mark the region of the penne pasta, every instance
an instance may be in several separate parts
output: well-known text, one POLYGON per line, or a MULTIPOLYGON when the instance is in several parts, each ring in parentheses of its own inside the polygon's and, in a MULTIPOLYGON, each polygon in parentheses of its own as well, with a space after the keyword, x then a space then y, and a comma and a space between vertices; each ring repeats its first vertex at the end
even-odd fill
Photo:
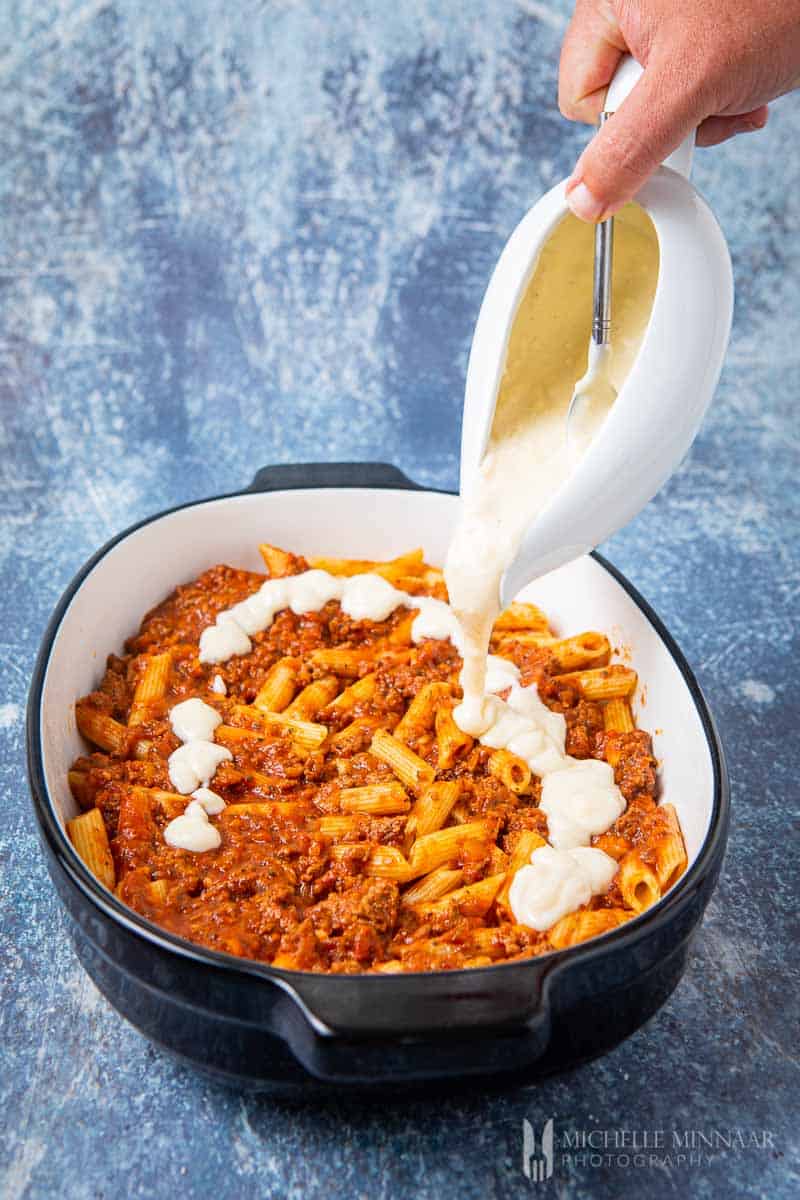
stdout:
POLYGON ((103 885, 113 891, 116 884, 116 874, 105 824, 100 809, 93 808, 67 822, 67 832, 76 851, 86 866, 103 885))
POLYGON ((89 778, 88 773, 72 769, 68 773, 68 782, 71 793, 79 806, 84 809, 90 806, 91 798, 89 788, 89 778))
MULTIPOLYGON (((409 881, 413 876, 412 869, 400 850, 394 847, 378 845, 374 848, 364 863, 364 874, 370 877, 390 880, 401 884, 409 881)), ((335 859, 345 859, 352 851, 352 846, 338 846, 334 845, 330 847, 330 855, 335 859)))
POLYGON ((392 560, 381 562, 382 561, 320 557, 308 558, 309 565, 313 568, 324 570, 330 574, 340 576, 351 576, 359 574, 376 574, 394 583, 403 575, 411 575, 415 576, 423 571, 425 567, 422 549, 416 549, 392 560))
POLYGON ((656 873, 642 858, 638 850, 630 850, 620 861, 616 879, 625 905, 637 913, 645 911, 660 899, 661 889, 656 873))
POLYGON ((470 842, 487 843, 492 835, 489 821, 472 821, 434 831, 416 839, 409 852, 409 861, 414 875, 426 874, 438 867, 455 862, 463 852, 466 844, 470 842))
POLYGON ((132 785, 130 790, 135 798, 140 801, 147 812, 153 812, 156 808, 168 821, 184 813, 187 803, 187 797, 182 794, 156 788, 148 788, 132 785))
POLYGON ((217 727, 215 731, 215 739, 220 742, 233 748, 254 741, 266 741, 265 729, 257 730, 247 727, 231 726, 223 724, 217 727))
POLYGON ((435 718, 435 726, 437 753, 437 767, 440 771, 452 768, 459 757, 467 753, 473 747, 474 739, 459 728, 453 718, 451 706, 443 706, 437 710, 435 718))
POLYGON ((274 713, 283 711, 292 700, 297 689, 297 667, 296 660, 289 658, 282 658, 275 663, 268 673, 253 702, 254 706, 274 713))
POLYGON ((571 638, 554 641, 548 645, 548 650, 556 660, 560 671, 568 672, 605 666, 610 661, 611 649, 609 641, 603 634, 595 632, 585 632, 571 638))
MULTIPOLYGON (((328 727, 289 716, 287 712, 275 713, 253 708, 253 713, 262 723, 261 730, 254 730, 248 727, 229 726, 224 724, 217 727, 215 734, 216 738, 226 744, 238 745, 255 739, 262 740, 286 732, 295 748, 301 752, 307 752, 321 746, 328 736, 328 727)), ((238 711, 245 713, 248 706, 239 706, 238 711)))
POLYGON ((254 789, 259 789, 263 791, 284 790, 290 789, 296 786, 296 780, 290 777, 269 775, 248 767, 243 769, 239 768, 242 777, 248 781, 254 789))
POLYGON ((397 646, 411 646, 413 641, 412 636, 413 624, 418 614, 418 610, 412 610, 401 617, 388 636, 388 641, 390 645, 397 646))
POLYGON ((545 634, 550 635, 549 623, 544 613, 535 605, 527 603, 513 602, 495 619, 493 628, 495 632, 524 630, 529 631, 540 631, 545 634))
POLYGON ((404 785, 415 792, 419 792, 430 784, 434 777, 434 770, 428 763, 383 729, 377 729, 373 737, 370 746, 370 752, 389 767, 404 785))
POLYGON ((334 839, 348 840, 357 836, 362 823, 356 815, 338 815, 334 814, 321 817, 318 824, 319 832, 325 836, 334 839))
POLYGON ((264 726, 267 731, 283 730, 288 733, 294 747, 302 751, 312 751, 322 746, 328 736, 328 727, 324 725, 289 716, 287 712, 279 713, 263 712, 264 726))
POLYGON ((508 869, 511 857, 495 844, 491 844, 489 851, 489 867, 488 874, 494 874, 505 873, 508 869))
POLYGON ((432 727, 437 710, 451 695, 450 685, 445 682, 432 682, 424 685, 411 702, 403 717, 393 731, 393 735, 397 740, 405 742, 432 727))
POLYGON ((459 886, 463 878, 463 871, 459 869, 452 869, 445 867, 441 867, 432 871, 411 885, 403 894, 401 898, 401 904, 408 906, 412 906, 422 903, 432 902, 441 898, 459 886))
POLYGON ((149 656, 142 674, 136 688, 128 720, 129 727, 143 723, 148 718, 152 705, 163 699, 167 691, 172 662, 172 654, 170 650, 160 654, 149 656))
POLYGON ((406 829, 409 838, 423 837, 442 828, 446 822, 461 793, 461 782, 457 781, 438 781, 431 784, 416 802, 407 822, 406 829))
POLYGON ((511 791, 515 794, 520 795, 530 792, 532 772, 525 761, 509 751, 501 749, 493 752, 489 760, 488 767, 489 773, 498 779, 511 791))
POLYGON ((374 664, 378 653, 372 648, 334 648, 313 651, 309 656, 309 661, 315 666, 337 675, 356 678, 361 675, 364 667, 374 664))
POLYGON ((296 557, 284 550, 266 543, 259 544, 259 550, 271 578, 281 578, 296 573, 296 557))
POLYGON ((676 812, 672 804, 661 804, 658 809, 658 814, 667 828, 667 832, 656 838, 652 846, 655 870, 662 894, 675 883, 687 866, 687 856, 676 812))
POLYGON ((159 879, 150 882, 147 886, 147 890, 150 901, 156 905, 163 905, 167 900, 169 888, 168 881, 164 879, 159 879))
POLYGON ((521 648, 529 648, 538 649, 548 647, 555 643, 556 639, 546 633, 537 631, 518 630, 493 634, 491 638, 491 649, 493 653, 497 653, 511 657, 521 648))
POLYGON ((335 734, 330 737, 329 742, 330 748, 340 755, 354 754, 365 748, 371 740, 375 731, 379 725, 378 719, 371 717, 361 717, 356 719, 335 734))
POLYGON ((594 838, 592 843, 596 848, 601 850, 608 855, 618 861, 627 853, 630 848, 628 841, 622 836, 611 831, 594 838))
POLYGON ((621 909, 598 909, 574 912, 563 917, 548 931, 548 939, 554 948, 561 949, 580 943, 614 929, 629 919, 630 914, 621 909))
POLYGON ((372 672, 346 687, 338 696, 327 705, 325 712, 327 719, 348 715, 360 704, 368 702, 375 693, 377 681, 377 674, 372 672))
POLYGON ((612 665, 606 667, 584 670, 563 674, 558 677, 560 681, 572 683, 584 698, 590 700, 609 700, 615 698, 627 698, 635 691, 637 684, 637 676, 635 671, 623 665, 612 665))
POLYGON ((373 784, 341 790, 339 797, 340 806, 343 813, 365 813, 373 815, 395 815, 409 812, 410 801, 403 787, 396 782, 381 784, 373 784))
POLYGON ((308 722, 313 722, 323 708, 327 706, 338 694, 340 690, 340 681, 336 675, 324 676, 305 687, 291 702, 283 711, 287 717, 292 717, 308 722))
POLYGON ((415 906, 415 910, 421 915, 429 917, 457 912, 461 916, 483 917, 488 912, 505 878, 504 874, 497 874, 475 883, 454 890, 440 900, 415 906))
POLYGON ((128 736, 128 728, 109 716, 87 705, 77 704, 75 710, 78 729, 84 738, 111 754, 123 754, 128 736))
POLYGON ((622 732, 632 732, 636 727, 628 700, 623 698, 612 698, 603 706, 603 719, 605 731, 622 732))
POLYGON ((308 812, 308 806, 301 801, 272 801, 244 802, 228 804, 219 816, 218 820, 224 823, 244 817, 267 820, 272 820, 276 817, 297 818, 305 816, 308 812))

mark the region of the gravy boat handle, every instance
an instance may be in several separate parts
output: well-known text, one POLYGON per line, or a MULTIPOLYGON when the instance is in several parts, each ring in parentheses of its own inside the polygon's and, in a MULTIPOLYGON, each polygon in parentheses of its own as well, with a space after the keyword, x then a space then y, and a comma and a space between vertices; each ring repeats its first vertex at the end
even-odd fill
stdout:
MULTIPOLYGON (((613 113, 620 108, 642 76, 644 68, 630 55, 626 54, 621 59, 608 90, 604 105, 604 112, 613 113)), ((687 179, 690 177, 696 138, 695 132, 692 132, 665 161, 663 165, 677 172, 687 179)))

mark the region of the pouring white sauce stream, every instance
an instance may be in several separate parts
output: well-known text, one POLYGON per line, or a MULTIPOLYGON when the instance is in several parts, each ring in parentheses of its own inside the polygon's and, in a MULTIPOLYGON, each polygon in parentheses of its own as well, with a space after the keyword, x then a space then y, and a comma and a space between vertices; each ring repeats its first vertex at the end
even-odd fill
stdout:
MULTIPOLYGON (((527 531, 572 473, 580 457, 566 442, 566 417, 576 380, 582 373, 591 318, 593 228, 569 216, 561 222, 544 247, 518 309, 511 332, 488 447, 470 492, 462 498, 461 516, 448 553, 445 574, 450 600, 464 630, 463 701, 454 717, 463 730, 479 736, 491 716, 485 705, 485 666, 492 626, 499 613, 500 582, 527 531)), ((651 312, 658 270, 658 243, 652 223, 640 207, 630 206, 618 215, 614 270, 615 315, 612 358, 603 364, 603 376, 618 393, 636 357, 651 312)), ((587 405, 581 421, 581 447, 588 446, 607 416, 608 407, 595 403, 587 405)))

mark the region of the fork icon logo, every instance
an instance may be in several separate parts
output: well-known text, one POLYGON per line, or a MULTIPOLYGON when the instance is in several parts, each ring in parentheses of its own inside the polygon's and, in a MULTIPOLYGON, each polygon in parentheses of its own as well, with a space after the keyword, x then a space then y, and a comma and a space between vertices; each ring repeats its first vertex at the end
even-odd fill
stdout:
POLYGON ((523 1119, 523 1173, 531 1182, 539 1183, 551 1178, 553 1171, 553 1118, 549 1118, 543 1128, 541 1138, 541 1154, 537 1155, 536 1144, 536 1138, 533 1127, 527 1119, 523 1119))

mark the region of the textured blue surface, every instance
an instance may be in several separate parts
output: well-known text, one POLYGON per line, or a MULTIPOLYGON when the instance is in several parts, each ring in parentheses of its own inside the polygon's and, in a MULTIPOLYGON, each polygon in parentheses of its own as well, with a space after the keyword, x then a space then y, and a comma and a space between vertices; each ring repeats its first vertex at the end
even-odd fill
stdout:
POLYGON ((483 288, 505 238, 528 204, 569 170, 586 134, 559 119, 554 104, 557 55, 567 0, 366 2, 347 0, 166 0, 149 6, 129 0, 7 0, 0 15, 0 401, 2 420, 0 563, 2 855, 2 1196, 507 1197, 531 1191, 521 1172, 521 1119, 569 1128, 769 1131, 772 1147, 721 1151, 707 1161, 649 1166, 560 1165, 546 1194, 576 1196, 796 1196, 798 1188, 797 938, 797 779, 788 741, 797 735, 798 449, 800 222, 800 108, 795 98, 778 103, 766 133, 699 156, 695 178, 716 209, 732 246, 738 292, 734 338, 715 405, 686 464, 642 515, 607 548, 670 625, 700 677, 728 748, 733 784, 733 826, 726 868, 682 985, 650 1025, 600 1062, 533 1089, 386 1104, 334 1103, 303 1109, 223 1090, 171 1062, 117 1018, 76 963, 38 848, 23 777, 23 705, 39 638, 62 588, 92 549, 127 523, 174 502, 239 487, 265 462, 343 458, 390 458, 423 483, 454 487, 465 360, 483 288))

